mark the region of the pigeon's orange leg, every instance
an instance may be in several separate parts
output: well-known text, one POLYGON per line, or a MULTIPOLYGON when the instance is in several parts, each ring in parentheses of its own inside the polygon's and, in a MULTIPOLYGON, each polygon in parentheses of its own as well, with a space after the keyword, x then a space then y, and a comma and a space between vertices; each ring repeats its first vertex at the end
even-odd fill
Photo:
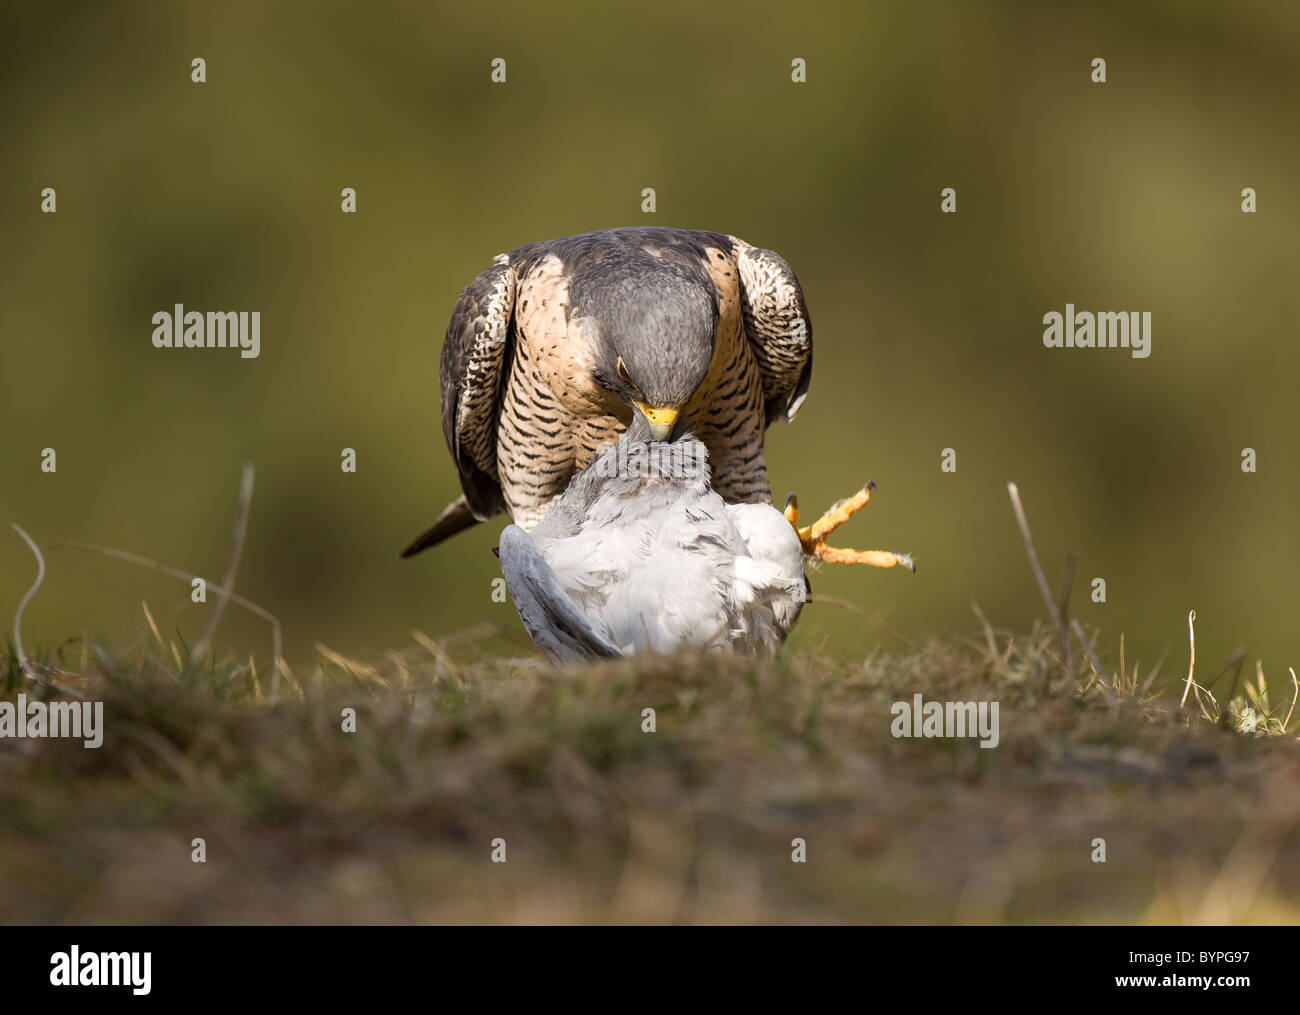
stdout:
POLYGON ((861 564, 885 568, 904 566, 915 573, 916 567, 910 555, 878 550, 863 551, 829 546, 826 541, 827 536, 868 503, 875 483, 870 481, 855 494, 835 504, 810 526, 800 527, 798 501, 793 493, 787 497, 784 514, 798 533, 805 555, 830 563, 861 564))

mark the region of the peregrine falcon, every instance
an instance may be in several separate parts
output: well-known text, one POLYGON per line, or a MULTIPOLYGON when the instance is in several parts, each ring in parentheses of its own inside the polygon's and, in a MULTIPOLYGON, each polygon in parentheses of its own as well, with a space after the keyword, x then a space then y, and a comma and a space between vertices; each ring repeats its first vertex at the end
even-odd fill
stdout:
POLYGON ((786 516, 769 503, 727 503, 711 488, 706 446, 688 432, 671 444, 652 440, 652 424, 639 412, 620 439, 574 479, 530 533, 514 523, 503 530, 498 551, 503 574, 522 621, 540 650, 554 663, 561 664, 643 652, 669 653, 682 646, 728 650, 744 654, 775 653, 799 615, 808 588, 801 539, 786 516))
POLYGON ((501 255, 461 293, 448 326, 440 362, 443 431, 464 491, 401 555, 410 556, 503 511, 523 530, 533 529, 576 474, 627 428, 635 412, 645 417, 655 440, 671 440, 688 428, 709 449, 716 493, 727 503, 771 503, 763 447, 764 430, 775 420, 793 420, 807 392, 812 364, 812 329, 799 280, 780 255, 719 233, 662 228, 619 228, 530 244, 501 255))

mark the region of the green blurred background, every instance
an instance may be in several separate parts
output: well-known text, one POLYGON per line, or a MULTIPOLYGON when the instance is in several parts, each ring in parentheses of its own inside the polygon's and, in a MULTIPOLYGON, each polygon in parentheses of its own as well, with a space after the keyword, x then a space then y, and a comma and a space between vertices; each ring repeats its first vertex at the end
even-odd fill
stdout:
MULTIPOLYGON (((1300 55, 1300 5, 1292 3, 1039 3, 704 4, 667 1, 619 10, 572 4, 29 4, 6 10, 0 44, 5 157, 0 195, 0 519, 20 523, 42 543, 71 538, 120 547, 220 580, 243 461, 258 471, 238 590, 282 617, 290 663, 309 661, 316 640, 354 654, 407 645, 412 627, 439 637, 492 617, 518 625, 511 606, 490 601, 499 520, 405 563, 396 554, 458 490, 438 423, 437 356, 457 292, 500 252, 533 240, 627 224, 716 229, 780 251, 800 275, 813 317, 817 361, 810 395, 795 426, 770 430, 768 461, 777 499, 793 488, 812 511, 876 478, 877 500, 837 536, 843 544, 914 551, 919 574, 830 568, 813 577, 816 592, 848 598, 910 638, 974 630, 973 599, 999 625, 1024 629, 1041 611, 1004 491, 1015 478, 1054 583, 1069 549, 1080 555, 1074 609, 1146 663, 1168 646, 1171 672, 1186 666, 1186 611, 1198 610, 1198 657, 1212 664, 1242 642, 1279 684, 1300 655, 1296 621, 1300 346, 1296 345, 1300 55), (262 355, 153 349, 151 315, 180 301, 191 309, 261 311, 262 355), (1041 316, 1069 302, 1082 309, 1152 311, 1153 355, 1043 348, 1041 316), (1088 581, 1107 578, 1109 603, 1089 603, 1088 581), (941 188, 957 188, 958 214, 939 214, 941 188), (340 213, 341 188, 357 188, 358 214, 340 213), (641 188, 657 189, 658 214, 641 214, 641 188), (358 473, 340 472, 341 448, 358 449, 358 473), (1240 472, 1244 446, 1258 449, 1258 474, 1240 472), (1108 83, 1090 83, 1090 61, 1107 59, 1108 83), (1257 189, 1259 213, 1242 214, 1240 191, 1257 189), (39 212, 45 186, 57 188, 57 214, 39 212), (507 60, 508 83, 489 82, 494 57, 507 60), (790 82, 792 58, 807 60, 807 84, 790 82), (207 83, 190 83, 192 58, 207 60, 207 83), (957 449, 957 473, 940 472, 942 448, 957 449), (57 474, 39 471, 44 447, 58 453, 57 474)), ((122 647, 141 634, 146 599, 164 631, 195 637, 205 618, 184 584, 126 564, 59 549, 23 625, 28 648, 84 633, 122 647)), ((843 609, 809 608, 795 637, 851 657, 888 638, 843 609)), ((11 532, 0 539, 0 609, 7 618, 35 573, 29 552, 11 532)), ((266 625, 231 607, 217 646, 269 658, 266 625)))

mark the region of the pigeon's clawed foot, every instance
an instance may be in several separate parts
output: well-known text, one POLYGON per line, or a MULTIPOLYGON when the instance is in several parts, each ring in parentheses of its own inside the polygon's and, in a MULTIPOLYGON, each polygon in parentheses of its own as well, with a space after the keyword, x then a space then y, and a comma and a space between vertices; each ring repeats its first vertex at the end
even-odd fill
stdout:
POLYGON ((810 526, 800 527, 797 497, 792 492, 786 499, 784 514, 796 530, 806 556, 830 563, 861 564, 885 568, 901 566, 915 572, 916 566, 910 555, 878 550, 863 551, 829 546, 826 541, 827 536, 868 503, 875 485, 874 481, 870 481, 854 495, 834 505, 810 526))

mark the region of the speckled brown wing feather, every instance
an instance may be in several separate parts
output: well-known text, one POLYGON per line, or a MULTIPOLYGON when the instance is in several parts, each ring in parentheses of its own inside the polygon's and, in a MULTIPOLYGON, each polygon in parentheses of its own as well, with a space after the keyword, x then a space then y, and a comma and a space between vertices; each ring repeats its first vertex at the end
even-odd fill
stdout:
POLYGON ((762 378, 766 420, 769 425, 776 420, 793 421, 809 387, 812 365, 812 326, 800 284, 793 271, 782 257, 774 251, 750 246, 732 236, 737 245, 737 263, 740 276, 742 303, 747 338, 758 362, 762 378))
POLYGON ((503 377, 507 376, 514 343, 515 274, 503 255, 463 290, 449 322, 440 361, 443 432, 456 465, 469 510, 476 519, 483 522, 504 509, 496 465, 497 431, 503 377))

